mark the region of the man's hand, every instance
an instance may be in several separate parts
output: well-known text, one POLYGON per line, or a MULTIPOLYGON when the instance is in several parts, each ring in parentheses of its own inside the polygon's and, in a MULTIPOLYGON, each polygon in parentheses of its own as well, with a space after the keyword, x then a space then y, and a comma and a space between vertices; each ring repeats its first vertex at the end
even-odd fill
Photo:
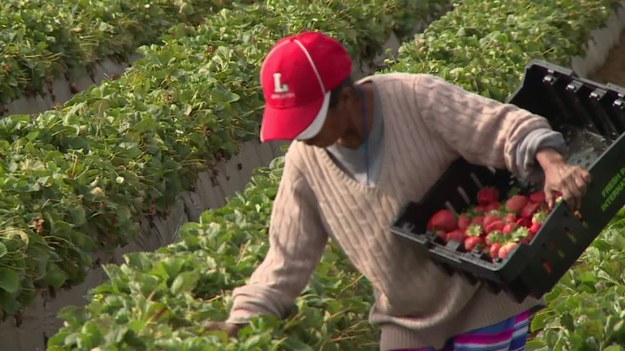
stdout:
POLYGON ((223 322, 213 321, 209 321, 204 324, 205 329, 210 330, 220 330, 224 331, 231 337, 236 337, 240 329, 246 325, 242 324, 238 324, 223 322))
POLYGON ((554 206, 556 197, 560 194, 572 210, 579 209, 581 202, 581 198, 584 194, 591 179, 589 172, 581 167, 567 163, 563 156, 554 149, 548 148, 538 150, 536 156, 536 160, 540 163, 545 175, 545 180, 544 189, 547 203, 550 208, 554 206))

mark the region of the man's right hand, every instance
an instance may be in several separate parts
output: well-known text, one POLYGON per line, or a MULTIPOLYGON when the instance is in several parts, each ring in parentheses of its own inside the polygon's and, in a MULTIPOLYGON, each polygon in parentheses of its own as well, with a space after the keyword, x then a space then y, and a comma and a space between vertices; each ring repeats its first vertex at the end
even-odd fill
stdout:
POLYGON ((246 325, 242 324, 239 324, 223 322, 213 321, 209 321, 204 323, 204 327, 208 330, 220 330, 224 331, 231 337, 236 337, 240 329, 246 325))

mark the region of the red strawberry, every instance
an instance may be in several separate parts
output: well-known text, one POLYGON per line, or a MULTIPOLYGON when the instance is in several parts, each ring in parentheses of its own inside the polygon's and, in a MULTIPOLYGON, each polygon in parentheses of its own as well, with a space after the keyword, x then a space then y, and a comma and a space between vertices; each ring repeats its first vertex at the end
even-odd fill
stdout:
POLYGON ((447 209, 442 209, 437 212, 432 216, 430 220, 431 230, 441 230, 447 232, 451 231, 457 228, 457 222, 455 216, 453 212, 447 209))
POLYGON ((509 213, 504 216, 503 221, 506 223, 515 223, 517 222, 517 218, 515 214, 509 213))
POLYGON ((488 214, 484 216, 482 224, 484 228, 486 228, 492 223, 496 221, 499 221, 500 219, 499 217, 493 214, 488 214))
POLYGON ((465 230, 470 224, 470 220, 467 215, 463 214, 459 216, 457 225, 459 229, 465 230))
POLYGON ((498 258, 499 258, 498 253, 502 246, 502 244, 498 242, 494 242, 496 243, 491 244, 489 248, 489 253, 492 259, 494 260, 498 258))
POLYGON ((500 209, 501 205, 499 201, 494 201, 485 206, 486 213, 487 212, 493 211, 497 211, 500 209))
POLYGON ((436 235, 440 238, 445 242, 447 241, 447 233, 443 231, 439 230, 440 231, 436 231, 436 235))
POLYGON ((511 212, 517 214, 521 211, 528 202, 528 197, 527 197, 523 195, 515 195, 511 197, 506 201, 505 206, 506 210, 511 212))
POLYGON ((488 234, 487 235, 485 239, 486 244, 491 245, 495 243, 500 243, 504 242, 504 239, 502 233, 497 231, 495 231, 488 234))
POLYGON ((530 227, 532 223, 531 224, 531 219, 527 217, 521 217, 516 221, 516 225, 519 227, 530 227))
POLYGON ((499 192, 496 188, 492 187, 485 187, 481 189, 480 189, 477 194, 477 200, 478 204, 483 205, 487 205, 493 202, 498 200, 499 196, 499 192))
POLYGON ((484 220, 484 216, 476 216, 471 220, 470 225, 483 225, 484 220))
POLYGON ((498 220, 490 223, 486 226, 485 227, 485 231, 486 233, 490 233, 494 231, 502 231, 505 225, 505 224, 502 220, 498 220))
POLYGON ((482 214, 488 211, 486 211, 486 206, 484 205, 477 205, 476 207, 475 205, 475 209, 477 213, 481 213, 482 214))
POLYGON ((484 241, 482 237, 478 236, 467 236, 464 241, 464 246, 467 251, 472 251, 476 248, 479 248, 483 246, 484 241))
POLYGON ((464 231, 459 229, 455 229, 447 233, 447 241, 452 241, 463 242, 465 238, 465 233, 464 231))
POLYGON ((510 234, 514 232, 517 227, 516 223, 512 222, 511 223, 504 224, 506 225, 501 230, 503 234, 510 234))
POLYGON ((534 223, 530 226, 529 231, 529 235, 531 240, 540 230, 542 226, 542 224, 540 223, 534 223))
POLYGON ((521 217, 531 218, 536 211, 540 209, 541 204, 538 203, 528 202, 523 208, 521 211, 520 216, 521 217))
POLYGON ((531 202, 538 203, 544 203, 546 200, 546 196, 544 192, 545 191, 536 191, 538 192, 534 192, 529 195, 529 199, 531 202))
POLYGON ((510 255, 512 251, 518 247, 518 243, 513 242, 509 242, 502 245, 498 252, 498 257, 502 259, 506 258, 510 255))

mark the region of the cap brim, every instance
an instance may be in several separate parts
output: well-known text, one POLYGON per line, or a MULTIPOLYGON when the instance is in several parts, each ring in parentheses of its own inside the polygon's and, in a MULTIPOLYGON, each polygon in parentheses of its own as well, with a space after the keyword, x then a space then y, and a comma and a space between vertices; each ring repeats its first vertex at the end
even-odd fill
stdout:
POLYGON ((269 105, 265 105, 261 127, 260 135, 262 143, 277 140, 304 140, 309 139, 317 135, 323 126, 329 109, 330 91, 324 97, 307 104, 293 108, 276 108, 269 105))

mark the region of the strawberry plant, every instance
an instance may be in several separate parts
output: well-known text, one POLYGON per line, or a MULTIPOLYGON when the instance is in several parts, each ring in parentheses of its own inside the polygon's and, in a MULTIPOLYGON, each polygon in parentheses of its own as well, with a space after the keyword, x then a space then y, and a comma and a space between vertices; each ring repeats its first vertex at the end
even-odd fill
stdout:
POLYGON ((178 24, 189 26, 196 26, 208 15, 229 3, 221 0, 203 1, 192 0, 170 1, 147 1, 143 0, 119 1, 82 0, 78 1, 7 0, 0 4, 0 77, 0 115, 3 106, 24 95, 30 96, 47 91, 51 93, 53 79, 64 74, 68 80, 71 70, 85 68, 90 71, 104 58, 111 58, 116 61, 125 60, 139 46, 156 42, 171 27, 178 24))
MULTIPOLYGON (((78 94, 63 107, 36 115, 11 115, 0 120, 0 170, 3 174, 0 190, 6 200, 0 201, 0 221, 22 235, 12 237, 10 254, 0 256, 0 265, 13 273, 6 275, 8 289, 2 293, 3 316, 13 315, 29 303, 36 291, 69 287, 81 282, 91 266, 93 251, 126 245, 139 232, 138 223, 141 218, 167 214, 167 209, 183 190, 191 190, 199 172, 208 169, 238 152, 239 143, 257 138, 262 96, 257 80, 260 63, 275 41, 289 32, 307 29, 320 29, 331 32, 350 45, 350 51, 356 56, 360 54, 358 43, 365 43, 371 55, 380 50, 387 36, 398 24, 393 21, 393 12, 401 5, 407 10, 415 7, 412 1, 371 1, 368 7, 357 6, 361 2, 289 1, 271 1, 266 4, 236 5, 205 18, 203 24, 196 27, 176 26, 169 35, 163 36, 163 44, 140 47, 143 57, 123 76, 78 94), (292 14, 286 18, 280 14, 292 14)), ((405 16, 407 12, 398 11, 398 16, 405 16)))
MULTIPOLYGON (((326 253, 309 286, 298 301, 298 310, 283 323, 267 317, 257 318, 240 334, 241 338, 228 340, 224 333, 204 331, 200 323, 206 319, 225 319, 230 305, 228 290, 244 282, 266 252, 265 237, 271 201, 275 195, 279 172, 272 171, 255 177, 246 192, 230 199, 228 207, 204 213, 199 223, 191 223, 184 227, 181 241, 156 252, 126 255, 126 265, 107 267, 111 280, 92 290, 88 307, 67 307, 62 315, 67 325, 50 340, 49 350, 90 349, 210 349, 237 350, 262 349, 377 349, 375 331, 367 326, 365 319, 369 304, 370 288, 332 245, 326 253)), ((564 64, 571 55, 579 54, 591 31, 604 23, 617 2, 609 0, 573 2, 567 1, 536 2, 476 1, 464 1, 412 42, 403 45, 398 60, 389 69, 416 72, 433 72, 478 93, 503 99, 517 87, 528 58, 544 57, 564 64)), ((580 262, 547 297, 550 307, 533 319, 533 330, 544 330, 530 345, 548 350, 619 349, 622 314, 621 302, 623 294, 622 265, 625 240, 622 236, 623 219, 593 243, 580 262)), ((475 216, 471 222, 483 224, 487 216, 475 216)), ((204 46, 210 55, 220 47, 204 46)), ((252 36, 238 35, 241 40, 255 41, 252 36)), ((255 49, 249 45, 241 47, 244 52, 255 49)), ((240 21, 249 15, 236 12, 240 21)), ((190 41, 202 42, 201 37, 191 37, 190 41)), ((169 60, 172 65, 182 58, 169 60)), ((311 21, 318 17, 309 15, 311 21)))

